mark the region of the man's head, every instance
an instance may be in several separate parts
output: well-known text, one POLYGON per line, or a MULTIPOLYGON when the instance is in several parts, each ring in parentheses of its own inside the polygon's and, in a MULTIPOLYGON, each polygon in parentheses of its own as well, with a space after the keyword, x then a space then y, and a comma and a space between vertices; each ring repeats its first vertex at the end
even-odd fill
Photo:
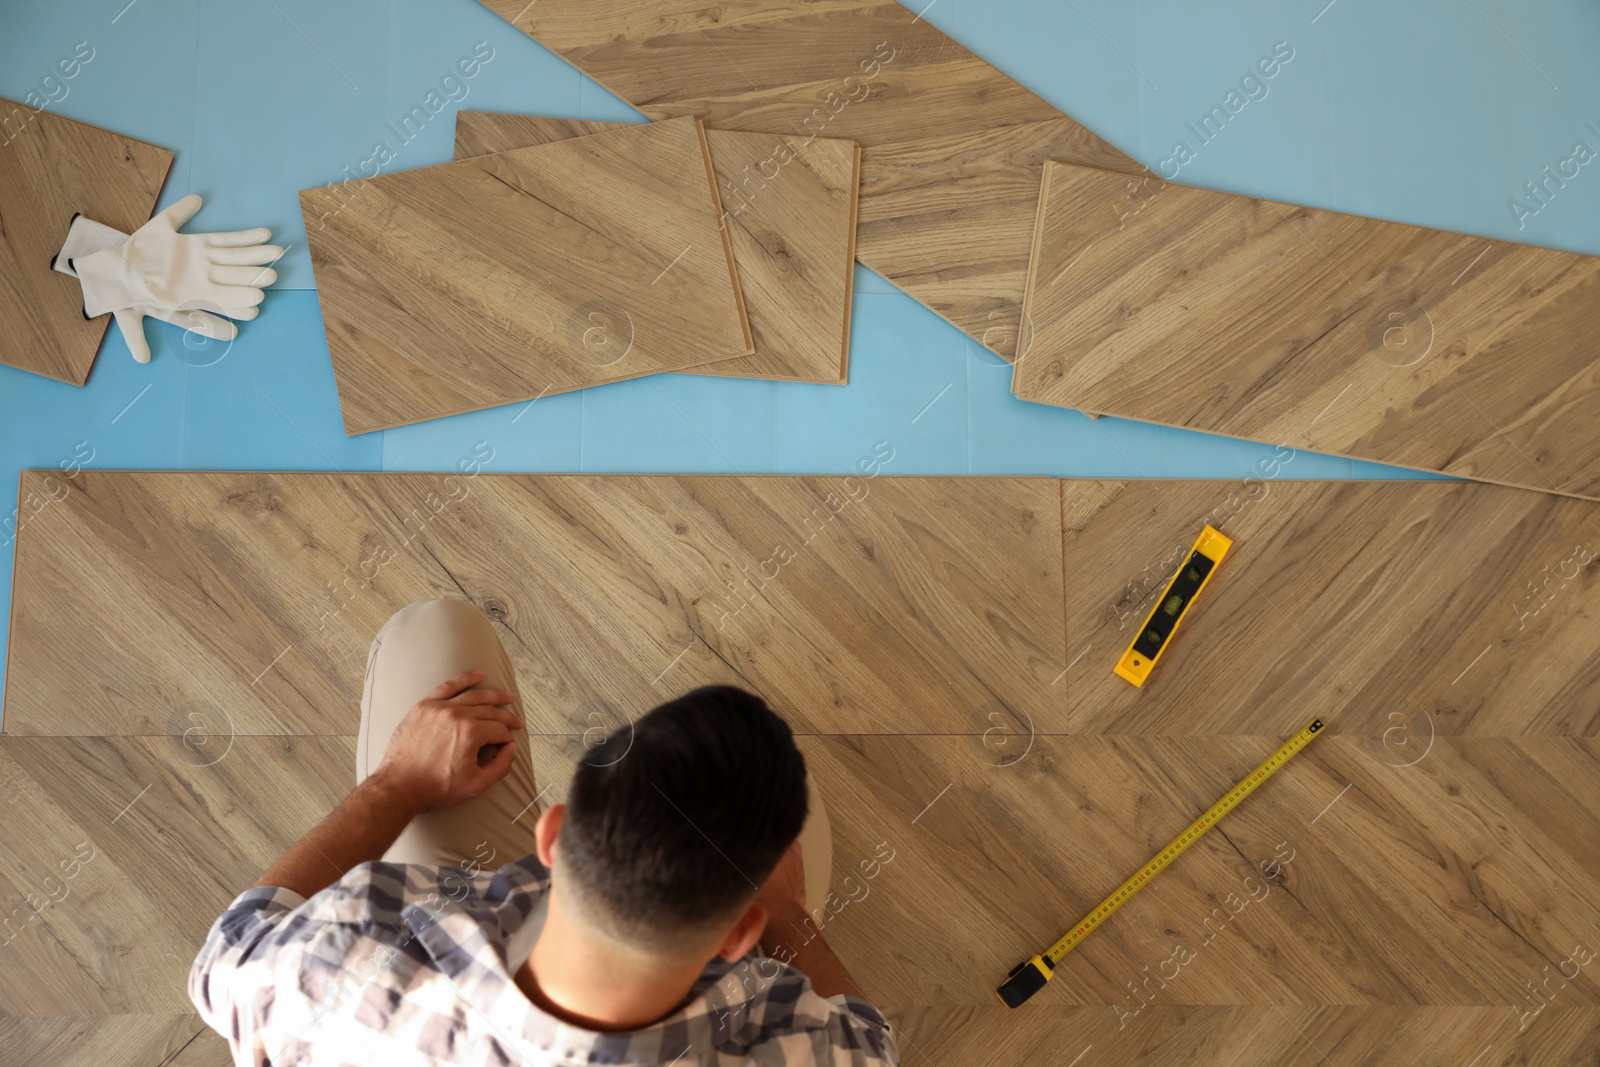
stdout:
POLYGON ((806 770, 788 725, 755 696, 730 686, 702 688, 662 705, 612 735, 596 752, 627 754, 607 764, 592 754, 578 765, 563 812, 552 810, 560 829, 541 829, 541 852, 553 851, 561 888, 584 920, 609 938, 652 953, 677 954, 718 942, 748 911, 756 893, 799 832, 807 814, 806 770), (553 836, 553 850, 542 839, 553 836))

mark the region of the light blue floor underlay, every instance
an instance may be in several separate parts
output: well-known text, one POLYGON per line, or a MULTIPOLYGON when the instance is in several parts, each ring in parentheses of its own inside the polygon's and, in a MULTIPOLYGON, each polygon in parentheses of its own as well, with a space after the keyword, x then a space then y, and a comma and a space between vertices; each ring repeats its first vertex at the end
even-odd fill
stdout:
MULTIPOLYGON (((136 366, 113 330, 82 390, 0 366, 0 495, 8 519, 20 468, 53 468, 88 455, 90 468, 440 470, 486 440, 498 471, 845 473, 880 440, 895 449, 889 473, 1234 478, 1248 473, 1270 447, 1023 403, 1009 395, 1009 368, 876 275, 858 269, 849 386, 835 388, 667 374, 355 438, 344 437, 295 193, 354 174, 384 145, 393 171, 449 159, 456 107, 596 118, 637 118, 635 111, 472 0, 68 0, 0 6, 0 96, 51 100, 50 110, 164 145, 178 154, 161 203, 197 191, 208 203, 190 230, 268 226, 289 250, 263 312, 231 345, 189 350, 178 330, 152 323, 153 363, 136 366), (433 90, 450 102, 417 133, 394 124, 433 90), (56 63, 76 51, 93 57, 62 79, 56 63), (474 51, 482 60, 472 79, 448 77, 474 51)), ((1600 152, 1600 8, 1587 0, 1249 1, 1230 5, 1114 0, 908 0, 909 7, 1142 162, 1181 182, 1600 255, 1600 161, 1535 201, 1523 188, 1585 144, 1600 152), (1188 129, 1274 49, 1293 52, 1271 80, 1245 85, 1249 102, 1205 145, 1188 129)), ((1283 476, 1320 479, 1422 477, 1412 472, 1299 452, 1283 476)), ((0 522, 0 587, 9 603, 16 519, 0 522)))

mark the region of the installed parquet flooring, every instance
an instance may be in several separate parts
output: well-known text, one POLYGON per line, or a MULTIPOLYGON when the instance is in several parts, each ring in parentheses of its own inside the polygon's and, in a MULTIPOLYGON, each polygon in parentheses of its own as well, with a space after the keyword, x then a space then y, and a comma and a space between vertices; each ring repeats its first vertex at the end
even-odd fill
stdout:
POLYGON ((224 1041, 207 1028, 197 1014, 180 1015, 81 1016, 0 1018, 0 1043, 9 1063, 24 1064, 130 1064, 166 1067, 222 1067, 231 1063, 224 1041), (197 1055, 189 1047, 202 1043, 208 1034, 222 1047, 209 1049, 220 1054, 208 1059, 184 1059, 182 1054, 197 1055))
POLYGON ((702 130, 695 119, 685 118, 302 191, 301 200, 346 433, 354 434, 750 353, 753 349, 702 130))
POLYGON ((857 979, 900 1025, 904 1062, 1114 1064, 1559 1064, 1591 1062, 1600 1039, 1600 987, 1584 954, 1600 945, 1600 741, 1594 734, 1595 562, 1562 563, 1593 538, 1594 504, 1481 484, 1095 481, 476 475, 86 472, 19 537, 6 737, 0 737, 0 887, 18 907, 81 841, 96 850, 61 898, 15 932, 0 986, 0 1024, 75 1063, 100 1062, 67 1016, 104 1016, 153 1049, 183 1027, 183 979, 202 930, 227 899, 348 788, 358 685, 371 633, 394 607, 424 595, 469 596, 494 618, 531 700, 535 773, 559 795, 590 733, 697 683, 723 679, 758 690, 794 721, 833 823, 836 895, 824 930, 857 979), (1009 966, 1054 938, 1311 715, 1327 716, 1331 730, 1062 963, 1053 983, 1020 1012, 995 1008, 991 988, 1009 966), (1207 517, 1238 540, 1146 689, 1102 685, 1125 639, 1119 626, 1207 517), (841 880, 884 844, 894 853, 872 879, 841 880), (82 695, 64 707, 50 684, 70 672, 82 695), (448 504, 419 520, 428 493, 448 504), (719 577, 750 581, 740 598, 719 577))
POLYGON ((991 713, 1023 708, 1054 730, 1062 649, 1059 490, 1047 479, 759 478, 372 474, 84 473, 63 501, 37 513, 20 545, 5 725, 14 734, 135 734, 172 732, 190 705, 225 708, 241 733, 351 733, 367 647, 387 615, 418 598, 468 595, 491 607, 543 732, 581 731, 660 702, 662 692, 715 682, 743 683, 768 693, 803 730, 859 733, 986 729, 991 713), (71 709, 60 703, 51 664, 70 647, 93 695, 71 709))
POLYGON ((1504 1008, 1408 1008, 1314 1007, 1286 1004, 1269 1006, 1147 1007, 1135 1022, 1119 1029, 1117 1017, 1104 1006, 1047 1008, 1013 1012, 999 1006, 970 1009, 912 1009, 892 1016, 901 1029, 904 1064, 1045 1064, 1072 1067, 1119 1064, 1169 1064, 1196 1067, 1374 1067, 1395 1064, 1424 1064, 1433 1067, 1511 1067, 1515 1065, 1588 1065, 1600 1054, 1600 1009, 1551 1007, 1521 1035, 1504 1008), (906 1049, 906 1034, 915 1044, 906 1049))
POLYGON ((1015 367, 1013 390, 1026 399, 1549 491, 1600 498, 1600 385, 1592 346, 1600 321, 1600 259, 1159 182, 1063 164, 1048 167, 1030 276, 1026 354, 1015 367))
POLYGON ((131 738, 72 737, 48 738, 0 737, 0 777, 6 803, 0 850, 0 887, 8 917, 0 978, 0 1013, 12 1016, 82 1016, 191 1013, 183 980, 211 922, 280 852, 319 821, 354 783, 354 737, 232 737, 224 718, 195 710, 172 735, 131 738))
POLYGON ((167 149, 0 98, 0 250, 0 362, 76 385, 85 384, 110 317, 84 320, 81 289, 75 280, 50 268, 61 246, 75 212, 129 233, 150 219, 174 156, 167 149))
POLYGON ((1001 356, 1014 353, 1042 165, 1053 158, 1142 175, 1143 167, 1006 76, 894 0, 759 0, 734 6, 671 0, 600 6, 578 0, 482 0, 491 9, 653 118, 695 114, 713 128, 853 139, 864 148, 857 258, 1001 356))
MULTIPOLYGON (((847 380, 848 351, 860 152, 855 143, 822 137, 801 145, 780 135, 707 130, 707 138, 755 347, 755 354, 684 369, 689 373, 840 384, 847 380), (768 169, 784 175, 782 182, 763 179, 768 169)), ((455 158, 461 159, 623 128, 625 123, 463 111, 456 114, 455 158)))
MULTIPOLYGON (((1069 654, 1085 658, 1072 672, 1072 731, 1108 733, 1291 734, 1313 716, 1326 716, 1342 733, 1412 732, 1417 746, 1436 733, 1600 735, 1600 507, 1586 501, 1470 483, 1295 482, 1256 478, 1230 483, 1195 481, 1064 482, 1069 654), (1128 686, 1109 672, 1202 526, 1209 521, 1237 540, 1200 604, 1143 689, 1128 686)), ((1282 450, 1264 469, 1291 474, 1293 452, 1282 450)))

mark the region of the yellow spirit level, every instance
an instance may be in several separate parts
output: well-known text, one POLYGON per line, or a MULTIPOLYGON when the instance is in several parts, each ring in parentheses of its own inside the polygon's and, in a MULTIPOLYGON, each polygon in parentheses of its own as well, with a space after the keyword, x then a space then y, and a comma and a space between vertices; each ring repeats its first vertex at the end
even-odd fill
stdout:
POLYGON ((1206 525, 1185 561, 1178 569, 1121 658, 1114 667, 1115 673, 1137 687, 1142 686, 1190 607, 1208 582, 1217 565, 1232 545, 1232 540, 1211 526, 1206 525))
POLYGON ((1001 1002, 1012 1009, 1021 1005, 1049 981, 1061 959, 1122 905, 1285 763, 1313 740, 1323 728, 1321 720, 1315 719, 1240 782, 1066 934, 1045 951, 1017 965, 996 991, 1001 1002))

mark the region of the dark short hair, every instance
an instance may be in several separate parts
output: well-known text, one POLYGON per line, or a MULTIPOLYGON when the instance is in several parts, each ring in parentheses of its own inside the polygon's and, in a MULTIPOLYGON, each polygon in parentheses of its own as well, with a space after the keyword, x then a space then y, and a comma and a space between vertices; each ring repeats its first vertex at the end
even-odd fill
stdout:
POLYGON ((807 813, 806 768, 789 726, 758 697, 732 686, 709 686, 663 704, 615 732, 593 752, 627 753, 609 764, 589 756, 580 761, 568 793, 566 813, 557 840, 563 869, 576 883, 584 913, 619 938, 662 949, 677 947, 719 921, 732 921, 754 896, 800 831, 807 813))

